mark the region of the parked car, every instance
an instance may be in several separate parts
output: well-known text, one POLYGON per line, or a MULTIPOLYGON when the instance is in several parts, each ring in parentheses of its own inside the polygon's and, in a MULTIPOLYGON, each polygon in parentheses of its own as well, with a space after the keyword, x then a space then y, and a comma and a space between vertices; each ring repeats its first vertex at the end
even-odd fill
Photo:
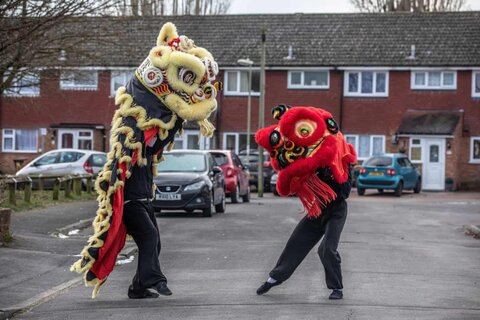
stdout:
POLYGON ((279 194, 276 188, 276 184, 278 179, 278 173, 276 172, 272 174, 270 181, 270 189, 275 196, 279 196, 279 194))
POLYGON ((357 181, 357 191, 358 195, 364 195, 366 189, 376 189, 382 193, 385 189, 393 190, 395 195, 400 197, 404 189, 410 189, 417 193, 421 192, 421 176, 416 167, 411 162, 405 154, 382 154, 375 155, 368 159, 362 164, 357 181))
POLYGON ((226 205, 225 202, 226 197, 225 192, 225 179, 221 168, 217 166, 212 156, 208 151, 198 150, 175 150, 164 154, 165 161, 160 162, 157 167, 158 172, 158 176, 153 179, 156 186, 155 197, 153 205, 157 211, 166 210, 184 210, 189 213, 195 210, 202 210, 203 216, 211 217, 214 210, 217 213, 225 212, 226 205))
POLYGON ((229 150, 209 150, 216 163, 224 172, 226 189, 226 196, 230 198, 232 203, 238 203, 241 196, 243 202, 250 202, 250 187, 249 183, 250 175, 248 167, 243 165, 237 154, 229 150))
MULTIPOLYGON (((246 150, 239 151, 239 156, 242 162, 248 167, 250 174, 250 185, 258 186, 258 169, 259 165, 258 161, 259 155, 257 150, 251 150, 247 158, 246 150)), ((270 162, 270 157, 268 153, 264 151, 263 158, 263 162, 264 168, 263 174, 264 184, 264 191, 270 191, 270 181, 271 177, 274 172, 274 170, 270 162)))
MULTIPOLYGON (((51 188, 53 185, 53 179, 49 180, 48 177, 55 177, 67 175, 84 174, 88 174, 89 173, 95 175, 102 169, 107 160, 106 152, 76 149, 56 149, 41 155, 25 165, 25 166, 16 173, 16 176, 37 176, 41 175, 47 179, 44 182, 44 188, 51 188)), ((32 187, 37 188, 37 182, 35 180, 32 187)), ((83 180, 83 184, 87 183, 83 180)))

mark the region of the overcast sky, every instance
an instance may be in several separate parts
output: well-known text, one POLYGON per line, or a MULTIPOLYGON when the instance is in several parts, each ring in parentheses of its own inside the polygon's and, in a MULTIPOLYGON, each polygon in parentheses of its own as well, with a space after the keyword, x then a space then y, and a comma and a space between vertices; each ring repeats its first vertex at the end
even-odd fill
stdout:
MULTIPOLYGON (((350 0, 231 0, 231 5, 229 13, 233 14, 250 13, 294 13, 299 12, 320 13, 343 12, 352 12, 353 8, 350 4, 350 0)), ((467 9, 480 11, 480 0, 467 0, 467 9)))

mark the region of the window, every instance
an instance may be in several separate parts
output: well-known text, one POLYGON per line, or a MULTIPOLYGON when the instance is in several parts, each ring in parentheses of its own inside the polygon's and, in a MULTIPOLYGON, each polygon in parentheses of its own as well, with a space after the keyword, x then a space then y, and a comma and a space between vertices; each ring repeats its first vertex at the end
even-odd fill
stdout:
POLYGON ((477 72, 472 72, 472 97, 480 97, 480 71, 475 71, 477 72))
POLYGON ((125 86, 132 76, 135 70, 131 70, 119 70, 111 71, 111 96, 115 96, 117 89, 122 86, 125 86))
POLYGON ((176 134, 174 139, 174 143, 173 150, 186 149, 193 149, 206 150, 210 149, 211 138, 201 137, 198 130, 184 130, 183 135, 176 134))
POLYGON ((61 152, 59 163, 70 163, 78 161, 84 154, 85 153, 75 152, 61 152))
POLYGON ((411 89, 424 90, 456 90, 456 71, 415 71, 411 73, 411 89))
POLYGON ((38 129, 3 129, 3 135, 2 151, 7 152, 37 152, 38 134, 38 129))
POLYGON ((308 89, 310 88, 315 89, 329 89, 329 70, 313 70, 311 71, 288 71, 288 89, 308 89))
POLYGON ((72 148, 86 150, 93 150, 93 131, 86 129, 59 129, 59 148, 72 148))
POLYGON ((416 138, 412 138, 411 140, 410 138, 410 148, 409 157, 414 163, 418 163, 422 161, 422 143, 421 139, 416 138))
MULTIPOLYGON (((249 71, 240 71, 225 71, 225 95, 248 95, 249 90, 249 86, 248 79, 249 71)), ((260 72, 257 70, 252 70, 252 84, 251 91, 252 95, 258 95, 260 90, 260 72)))
POLYGON ((372 156, 372 155, 384 153, 385 151, 385 136, 375 135, 345 135, 345 138, 348 143, 352 144, 357 152, 358 158, 362 160, 372 156))
POLYGON ((344 96, 360 96, 384 97, 388 96, 388 72, 384 71, 350 71, 345 73, 344 96))
POLYGON ((20 97, 25 96, 34 97, 40 95, 40 77, 38 73, 31 72, 29 73, 22 73, 17 76, 19 77, 14 78, 9 88, 4 92, 5 96, 13 96, 20 97))
MULTIPOLYGON (((233 152, 238 153, 243 150, 247 149, 247 133, 224 133, 223 138, 223 149, 235 151, 233 152)), ((257 150, 259 145, 255 142, 254 133, 251 133, 250 138, 250 150, 257 150)))
POLYGON ((61 72, 60 85, 60 89, 87 90, 96 90, 98 83, 98 75, 97 71, 93 70, 69 70, 61 72))
POLYGON ((480 163, 480 137, 471 137, 470 150, 470 163, 480 163))

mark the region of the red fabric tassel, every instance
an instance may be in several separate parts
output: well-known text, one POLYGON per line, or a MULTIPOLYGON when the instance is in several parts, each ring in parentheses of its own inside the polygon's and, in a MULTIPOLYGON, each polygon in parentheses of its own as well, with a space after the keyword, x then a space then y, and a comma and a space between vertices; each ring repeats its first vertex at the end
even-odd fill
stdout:
POLYGON ((304 207, 307 212, 307 217, 318 217, 321 215, 322 211, 327 205, 329 203, 336 199, 337 195, 326 183, 319 179, 316 174, 311 175, 305 180, 303 182, 296 192, 304 207))

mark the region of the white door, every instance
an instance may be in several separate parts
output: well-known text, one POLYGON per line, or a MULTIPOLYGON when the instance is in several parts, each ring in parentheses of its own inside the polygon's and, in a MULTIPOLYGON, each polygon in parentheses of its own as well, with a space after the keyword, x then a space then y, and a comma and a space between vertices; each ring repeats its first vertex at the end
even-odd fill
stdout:
POLYGON ((424 159, 422 173, 422 189, 427 190, 444 190, 445 186, 444 182, 445 180, 445 139, 441 138, 427 138, 424 142, 425 157, 424 159))

